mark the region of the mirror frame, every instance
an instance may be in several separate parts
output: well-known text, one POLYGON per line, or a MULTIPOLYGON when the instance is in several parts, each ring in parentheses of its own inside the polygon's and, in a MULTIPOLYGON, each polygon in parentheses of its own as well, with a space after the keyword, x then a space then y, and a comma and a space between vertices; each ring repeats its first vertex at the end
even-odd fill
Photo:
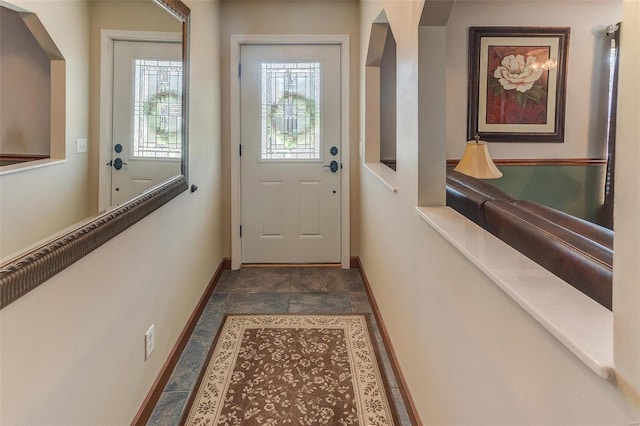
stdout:
POLYGON ((188 189, 188 126, 189 82, 190 68, 189 53, 190 9, 180 0, 152 0, 182 22, 183 60, 182 147, 181 174, 162 183, 130 201, 87 222, 82 224, 61 236, 56 237, 0 266, 0 309, 5 307, 91 252, 183 192, 188 189))

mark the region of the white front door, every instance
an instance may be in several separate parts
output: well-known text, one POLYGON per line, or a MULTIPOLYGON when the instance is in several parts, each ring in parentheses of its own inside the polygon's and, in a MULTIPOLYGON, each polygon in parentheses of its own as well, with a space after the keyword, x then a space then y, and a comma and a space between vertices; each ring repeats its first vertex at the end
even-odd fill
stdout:
POLYGON ((241 138, 241 242, 243 263, 340 263, 341 229, 341 121, 340 101, 341 49, 340 45, 241 45, 241 64, 240 94, 241 112, 240 122, 241 138))
POLYGON ((111 206, 116 206, 131 199, 148 189, 181 172, 182 70, 182 43, 166 42, 114 41, 113 94, 113 137, 110 162, 111 170, 111 206))

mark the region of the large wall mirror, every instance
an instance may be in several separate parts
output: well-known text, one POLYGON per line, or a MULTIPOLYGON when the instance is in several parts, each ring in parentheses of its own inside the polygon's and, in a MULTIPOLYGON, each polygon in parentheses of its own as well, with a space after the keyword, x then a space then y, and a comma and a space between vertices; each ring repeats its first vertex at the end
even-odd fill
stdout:
MULTIPOLYGON (((28 41, 19 43, 9 39, 19 32, 4 37, 15 48, 1 48, 0 55, 11 55, 12 60, 21 55, 17 46, 42 44, 45 52, 37 61, 26 60, 25 69, 37 68, 32 74, 41 74, 41 90, 51 107, 40 115, 46 119, 25 118, 25 113, 3 116, 3 125, 15 123, 13 132, 2 133, 0 156, 12 157, 6 149, 19 149, 23 140, 33 144, 35 138, 49 151, 37 158, 0 163, 0 310, 95 249, 187 189, 189 58, 190 9, 179 0, 97 0, 61 1, 13 0, 9 3, 0 0, 3 21, 11 19, 15 27, 27 23, 20 36, 28 41), (46 83, 48 73, 61 67, 67 71, 62 83, 46 83), (31 131, 36 122, 46 121, 47 113, 51 119, 35 132, 31 131), (60 114, 60 104, 67 114, 60 114)), ((2 87, 27 87, 27 72, 14 72, 17 81, 1 81, 2 87)), ((8 57, 3 56, 0 61, 9 63, 8 57)))

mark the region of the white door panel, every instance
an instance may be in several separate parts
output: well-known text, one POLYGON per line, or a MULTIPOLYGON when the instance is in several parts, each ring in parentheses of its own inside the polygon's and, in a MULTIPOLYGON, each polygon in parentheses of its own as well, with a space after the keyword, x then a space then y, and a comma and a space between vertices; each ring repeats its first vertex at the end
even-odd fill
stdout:
POLYGON ((111 166, 111 207, 125 202, 167 179, 180 173, 181 142, 181 111, 182 47, 181 43, 168 42, 114 41, 113 93, 113 136, 111 166))
POLYGON ((242 263, 335 263, 340 262, 340 183, 341 179, 340 102, 340 45, 242 45, 241 50, 242 75, 241 80, 241 140, 242 150, 241 165, 242 263), (338 168, 333 171, 327 166, 334 160, 338 168))
POLYGON ((321 197, 321 181, 303 181, 299 182, 299 205, 300 217, 299 238, 321 237, 319 212, 321 208, 320 195, 321 197))
POLYGON ((263 180, 260 191, 262 206, 262 226, 261 237, 282 238, 284 235, 284 214, 283 210, 284 204, 282 186, 283 186, 281 181, 272 182, 263 180))

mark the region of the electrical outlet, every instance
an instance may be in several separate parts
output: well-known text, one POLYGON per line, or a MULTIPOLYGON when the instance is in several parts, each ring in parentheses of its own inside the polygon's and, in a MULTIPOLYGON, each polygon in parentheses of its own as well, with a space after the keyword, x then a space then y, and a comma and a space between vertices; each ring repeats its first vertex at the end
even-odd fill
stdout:
POLYGON ((80 138, 82 139, 77 139, 77 153, 83 153, 87 152, 87 139, 85 138, 80 138))
POLYGON ((152 324, 145 334, 145 360, 147 360, 153 351, 154 349, 155 342, 155 338, 154 325, 152 324))

